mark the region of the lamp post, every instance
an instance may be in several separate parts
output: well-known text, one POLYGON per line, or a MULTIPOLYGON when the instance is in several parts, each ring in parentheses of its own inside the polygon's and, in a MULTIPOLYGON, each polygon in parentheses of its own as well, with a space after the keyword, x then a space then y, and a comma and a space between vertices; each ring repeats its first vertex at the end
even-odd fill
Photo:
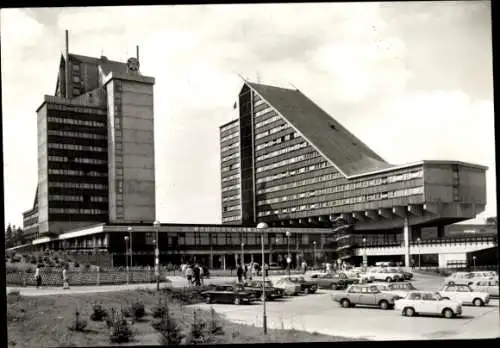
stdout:
POLYGON ((241 263, 240 261, 242 269, 244 270, 244 249, 245 243, 242 242, 241 245, 241 263))
POLYGON ((159 268, 159 232, 160 222, 156 219, 153 224, 155 232, 155 242, 156 240, 155 247, 155 272, 157 287, 157 291, 161 290, 160 289, 159 268))
POLYGON ((313 263, 315 269, 316 267, 316 241, 313 241, 313 263))
POLYGON ((287 257, 288 275, 289 277, 291 274, 291 262, 290 245, 290 238, 291 234, 290 231, 286 231, 287 243, 287 247, 288 253, 287 257))
POLYGON ((418 252, 418 267, 420 271, 421 268, 421 251, 420 247, 421 239, 419 238, 417 238, 418 252))
POLYGON ((267 335, 267 315, 266 311, 265 280, 266 282, 265 273, 265 268, 264 266, 265 262, 264 241, 264 233, 268 226, 265 222, 261 222, 257 225, 257 229, 259 229, 261 233, 261 243, 262 265, 262 273, 263 277, 262 286, 263 296, 262 300, 263 306, 263 326, 264 334, 267 335))
POLYGON ((367 255, 366 242, 366 238, 363 238, 363 266, 366 270, 367 266, 367 255))
POLYGON ((130 266, 133 267, 133 258, 132 241, 133 241, 132 236, 133 229, 132 227, 128 227, 129 238, 130 242, 129 246, 130 252, 130 266))
POLYGON ((129 281, 129 273, 128 256, 128 245, 127 245, 129 238, 130 237, 126 236, 124 237, 125 243, 125 251, 126 269, 126 282, 128 285, 129 281))
POLYGON ((473 256, 473 266, 475 270, 476 268, 476 261, 477 257, 475 256, 473 256))

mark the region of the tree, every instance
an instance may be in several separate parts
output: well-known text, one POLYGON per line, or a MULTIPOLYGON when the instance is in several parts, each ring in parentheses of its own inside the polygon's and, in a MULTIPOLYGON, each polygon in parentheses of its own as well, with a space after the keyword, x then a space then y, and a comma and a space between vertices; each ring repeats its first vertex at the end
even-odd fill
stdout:
POLYGON ((496 227, 497 223, 497 218, 496 216, 494 217, 490 217, 486 218, 486 224, 491 225, 495 225, 496 227))
POLYGON ((14 236, 12 228, 10 223, 9 223, 6 229, 5 234, 5 246, 6 248, 10 248, 14 246, 14 236))
POLYGON ((15 232, 15 244, 17 245, 21 245, 25 243, 24 233, 21 227, 18 227, 16 231, 15 232))

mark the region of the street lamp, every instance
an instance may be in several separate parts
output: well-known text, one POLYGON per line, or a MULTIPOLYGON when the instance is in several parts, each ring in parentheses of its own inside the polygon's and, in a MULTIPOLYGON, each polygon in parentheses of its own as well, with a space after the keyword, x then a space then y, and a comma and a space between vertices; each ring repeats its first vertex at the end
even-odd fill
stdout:
POLYGON ((129 237, 130 242, 129 246, 130 252, 130 266, 133 267, 133 259, 132 242, 132 235, 133 229, 132 227, 128 227, 129 237))
POLYGON ((265 268, 264 266, 265 262, 264 241, 264 235, 265 229, 269 228, 268 227, 267 223, 263 222, 260 222, 257 226, 257 227, 261 232, 261 242, 262 264, 262 271, 263 279, 262 283, 263 299, 262 298, 263 306, 263 324, 264 334, 267 335, 267 316, 266 311, 265 280, 266 282, 265 273, 265 268))
POLYGON ((125 243, 125 251, 126 269, 126 279, 127 285, 129 282, 129 273, 128 256, 128 247, 127 243, 129 239, 129 237, 127 236, 124 237, 125 243))
POLYGON ((367 264, 367 255, 366 242, 366 238, 363 238, 362 243, 363 241, 363 266, 366 270, 367 264))
POLYGON ((315 269, 316 267, 316 241, 313 241, 313 262, 315 269))
POLYGON ((157 287, 157 291, 161 290, 160 289, 159 270, 159 232, 160 222, 156 219, 153 224, 155 232, 155 242, 156 240, 155 247, 155 272, 157 287))
POLYGON ((242 269, 244 270, 244 249, 245 243, 242 242, 241 245, 241 263, 240 261, 242 269))
POLYGON ((418 252, 418 267, 420 271, 421 268, 421 251, 420 247, 421 239, 419 238, 417 238, 418 252))
POLYGON ((291 262, 290 245, 290 238, 291 234, 290 231, 286 231, 287 243, 288 254, 287 256, 288 274, 289 277, 291 274, 291 262))
POLYGON ((476 268, 476 258, 478 257, 474 256, 473 257, 473 266, 475 270, 476 268))

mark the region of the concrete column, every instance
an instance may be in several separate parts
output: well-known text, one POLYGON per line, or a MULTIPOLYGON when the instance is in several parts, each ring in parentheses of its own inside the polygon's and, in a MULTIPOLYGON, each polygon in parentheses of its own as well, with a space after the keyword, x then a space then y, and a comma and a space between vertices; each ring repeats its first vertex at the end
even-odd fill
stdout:
POLYGON ((213 260, 214 256, 211 250, 209 257, 208 267, 211 269, 213 269, 213 260))
POLYGON ((253 263, 254 263, 254 256, 253 252, 250 256, 250 260, 251 258, 250 262, 253 263))
POLYGON ((404 253, 405 267, 411 267, 410 262, 410 235, 409 230, 410 232, 409 224, 409 220, 408 216, 405 216, 404 221, 403 231, 404 243, 404 253))
POLYGON ((226 255, 224 255, 226 254, 222 255, 222 262, 223 270, 226 270, 226 255))
POLYGON ((440 239, 444 237, 444 226, 442 225, 438 225, 437 228, 437 238, 440 239))

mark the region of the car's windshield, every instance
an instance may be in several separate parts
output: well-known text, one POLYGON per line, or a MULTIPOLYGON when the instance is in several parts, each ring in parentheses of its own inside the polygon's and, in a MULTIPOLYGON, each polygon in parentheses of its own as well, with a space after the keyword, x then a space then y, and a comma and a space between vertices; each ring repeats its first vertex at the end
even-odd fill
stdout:
POLYGON ((439 300, 443 300, 443 297, 438 293, 434 293, 434 296, 439 300))

